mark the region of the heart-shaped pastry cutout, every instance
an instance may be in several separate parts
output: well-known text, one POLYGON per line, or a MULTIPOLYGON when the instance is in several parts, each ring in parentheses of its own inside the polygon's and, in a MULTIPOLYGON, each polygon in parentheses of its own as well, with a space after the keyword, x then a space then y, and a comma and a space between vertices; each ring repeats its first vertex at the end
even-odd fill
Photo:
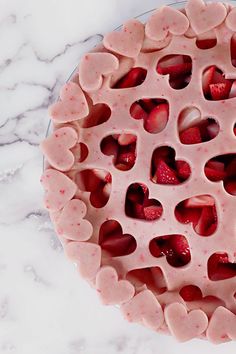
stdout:
POLYGON ((236 154, 231 153, 231 154, 220 155, 213 158, 206 163, 204 171, 206 176, 210 181, 215 182, 223 181, 223 185, 226 192, 233 196, 236 196, 236 154))
POLYGON ((220 129, 219 125, 214 118, 203 118, 199 109, 195 107, 188 107, 183 110, 180 114, 178 121, 178 127, 180 140, 182 144, 189 145, 198 144, 210 141, 216 138, 219 133, 220 129))
POLYGON ((73 153, 69 150, 76 145, 78 138, 77 132, 73 128, 69 127, 64 127, 54 131, 52 135, 45 139, 41 144, 41 149, 47 160, 52 167, 61 171, 67 171, 73 166, 75 159, 73 153))
POLYGON ((101 261, 101 251, 100 246, 91 243, 77 242, 70 242, 65 245, 65 251, 67 255, 71 260, 77 264, 79 272, 82 276, 87 279, 93 279, 96 275, 100 267, 101 261))
POLYGON ((84 90, 88 92, 92 92, 100 89, 103 83, 103 78, 117 70, 119 66, 119 62, 117 58, 113 54, 107 53, 87 53, 82 59, 79 68, 79 79, 81 86, 84 90))
POLYGON ((150 171, 151 175, 150 177, 152 182, 156 184, 169 185, 179 185, 186 181, 190 178, 191 174, 191 169, 188 163, 184 161, 180 160, 176 160, 176 154, 174 149, 165 145, 154 150, 152 158, 151 167, 150 171))
POLYGON ((175 210, 175 215, 178 221, 184 224, 191 223, 196 233, 202 236, 209 236, 213 235, 217 228, 218 223, 218 219, 216 207, 215 200, 211 195, 201 195, 197 196, 194 196, 179 203, 175 210))
POLYGON ((236 263, 234 262, 230 262, 229 258, 227 253, 221 252, 217 253, 215 253, 209 258, 208 263, 208 276, 210 280, 214 281, 218 281, 232 278, 236 276, 236 263))
POLYGON ((161 327, 164 321, 164 317, 162 308, 160 304, 154 295, 150 290, 144 290, 135 296, 135 297, 125 304, 121 306, 121 310, 125 318, 130 322, 137 322, 142 323, 146 326, 154 330, 156 330, 161 327))
POLYGON ((165 6, 160 9, 156 10, 147 22, 145 30, 147 37, 153 40, 159 41, 165 39, 169 32, 174 35, 182 35, 188 30, 189 24, 188 18, 181 12, 175 9, 170 7, 165 6))
POLYGON ((169 305, 165 309, 165 319, 169 329, 173 336, 175 336, 178 341, 183 342, 187 341, 199 336, 207 329, 208 323, 208 319, 206 314, 201 310, 195 310, 188 312, 184 305, 179 303, 174 303, 169 305))
POLYGON ((154 199, 149 199, 149 191, 147 187, 142 183, 134 183, 129 186, 126 196, 125 211, 127 216, 137 219, 142 219, 151 222, 160 218, 163 212, 163 208, 161 204, 158 200, 154 199))
POLYGON ((90 202, 94 208, 100 208, 104 207, 107 203, 109 199, 111 191, 112 181, 112 177, 110 173, 104 170, 98 169, 86 169, 88 170, 83 170, 77 173, 76 178, 76 183, 79 189, 90 193, 90 202))
POLYGON ((220 25, 224 20, 227 14, 227 10, 223 3, 213 3, 205 4, 203 0, 188 0, 186 7, 186 12, 189 19, 192 27, 196 34, 200 34, 211 30, 220 25))
POLYGON ((129 281, 125 280, 119 280, 118 275, 115 269, 107 266, 102 268, 97 275, 96 280, 96 288, 100 296, 102 302, 106 305, 116 305, 124 303, 130 300, 135 295, 135 290, 133 286, 129 281))
POLYGON ((128 234, 123 234, 122 228, 119 222, 112 220, 108 220, 102 224, 100 229, 99 236, 99 244, 103 250, 107 252, 113 257, 118 257, 128 255, 134 252, 137 246, 136 240, 132 235, 128 234))
POLYGON ((209 340, 213 342, 214 344, 218 344, 232 340, 236 340, 236 315, 230 311, 223 307, 218 307, 213 314, 210 320, 208 328, 206 333, 209 340))
POLYGON ((59 235, 69 240, 80 241, 86 241, 92 236, 93 228, 90 222, 84 218, 86 214, 87 209, 86 204, 82 201, 78 199, 73 199, 67 203, 63 209, 59 218, 56 224, 56 228, 58 235, 59 235))
POLYGON ((213 65, 209 67, 203 72, 202 84, 203 92, 206 99, 212 101, 217 101, 230 99, 236 97, 236 80, 225 78, 225 74, 219 68, 214 65, 213 65))
POLYGON ((154 257, 159 258, 165 256, 168 263, 170 266, 177 268, 185 266, 191 261, 191 257, 190 248, 187 240, 185 236, 177 234, 168 235, 160 236, 155 238, 150 242, 149 247, 150 252, 154 257))
POLYGON ((54 122, 59 123, 63 123, 75 121, 83 118, 88 115, 89 111, 87 102, 84 94, 79 85, 73 82, 69 82, 63 86, 60 92, 60 100, 54 104, 49 108, 49 113, 54 122))
POLYGON ((137 120, 143 120, 143 125, 145 130, 152 134, 157 134, 163 131, 166 127, 168 122, 169 116, 169 104, 166 99, 154 98, 143 98, 133 103, 130 109, 130 113, 132 117, 137 120))
POLYGON ((133 134, 123 133, 121 134, 116 134, 110 135, 103 139, 101 143, 101 150, 105 155, 109 156, 113 156, 113 163, 115 167, 119 170, 124 171, 130 170, 134 166, 136 159, 136 149, 137 137, 133 134))
POLYGON ((139 21, 134 19, 126 22, 123 27, 121 31, 115 31, 107 34, 104 38, 103 43, 105 47, 109 50, 124 56, 132 58, 136 57, 139 54, 143 44, 144 38, 144 25, 139 21))
POLYGON ((40 180, 45 190, 45 195, 44 199, 45 207, 51 211, 56 211, 62 209, 66 205, 68 201, 72 199, 76 192, 77 188, 76 184, 69 178, 64 174, 58 171, 51 169, 47 169, 43 174, 40 180))

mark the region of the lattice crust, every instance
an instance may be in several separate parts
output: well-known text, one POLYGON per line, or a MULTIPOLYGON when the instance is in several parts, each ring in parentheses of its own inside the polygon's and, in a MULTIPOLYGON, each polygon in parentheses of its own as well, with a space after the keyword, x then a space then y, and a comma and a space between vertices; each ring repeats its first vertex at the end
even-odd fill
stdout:
POLYGON ((222 4, 205 5, 201 0, 190 0, 185 11, 180 12, 166 7, 155 12, 145 26, 136 20, 128 21, 122 31, 105 36, 104 44, 85 56, 72 80, 61 91, 61 100, 50 108, 55 131, 41 145, 48 162, 48 167, 41 180, 46 191, 45 202, 67 254, 77 264, 81 274, 95 286, 104 304, 118 304, 127 320, 139 322, 155 330, 171 332, 178 340, 183 341, 196 337, 206 337, 216 343, 236 338, 236 268, 235 264, 236 226, 234 215, 236 203, 236 139, 234 132, 236 120, 236 74, 233 36, 236 29, 236 10, 222 4), (165 184, 155 172, 155 161, 161 151, 169 152, 172 166, 185 166, 184 172, 165 184), (181 213, 193 212, 190 204, 198 202, 211 213, 206 216, 207 220, 214 214, 214 227, 202 230, 197 223, 182 218, 181 213), (157 102, 157 107, 151 108, 162 114, 162 124, 154 127, 147 120, 148 108, 143 119, 134 119, 134 102, 157 102), (209 134, 199 141, 189 142, 182 132, 190 108, 192 125, 206 122, 209 134), (177 82, 161 63, 177 57, 185 58, 186 71, 191 70, 183 86, 181 80, 177 82), (134 87, 128 86, 125 80, 133 68, 139 68, 140 82, 134 87), (214 166, 231 168, 231 180, 226 179, 222 168, 219 176, 210 176, 212 161, 214 166), (204 87, 213 70, 223 81, 211 87, 211 95, 204 87), (133 198, 145 198, 144 214, 134 214, 133 198), (173 258, 174 246, 169 247, 171 242, 186 247, 179 258, 173 258), (227 274, 219 276, 212 269, 218 269, 217 261, 226 264, 227 274), (127 154, 125 145, 128 138, 132 155, 127 154), (199 20, 200 10, 203 14, 199 20))

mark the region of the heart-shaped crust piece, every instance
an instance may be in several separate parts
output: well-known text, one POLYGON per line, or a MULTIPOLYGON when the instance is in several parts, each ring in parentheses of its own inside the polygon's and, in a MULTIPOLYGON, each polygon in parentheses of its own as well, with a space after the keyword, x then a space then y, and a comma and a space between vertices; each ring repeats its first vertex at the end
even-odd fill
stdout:
POLYGON ((62 211, 58 221, 57 220, 56 227, 58 235, 62 236, 68 240, 81 241, 86 241, 92 236, 93 228, 90 222, 84 218, 86 214, 87 209, 86 204, 82 201, 78 199, 73 199, 66 204, 62 211))
POLYGON ((228 28, 232 30, 232 31, 236 31, 236 8, 234 7, 230 12, 227 17, 225 22, 228 28))
POLYGON ((46 156, 47 160, 51 166, 61 171, 67 171, 73 166, 74 162, 74 156, 70 149, 76 145, 78 138, 77 132, 73 128, 69 127, 63 127, 53 132, 53 134, 45 139, 41 144, 41 149, 44 155, 46 156))
POLYGON ((220 343, 229 341, 230 340, 236 340, 236 315, 234 314, 230 311, 225 308, 220 306, 215 311, 212 316, 210 320, 208 329, 207 330, 207 336, 209 340, 216 344, 220 344, 220 343))
POLYGON ((85 117, 89 114, 89 110, 88 106, 87 101, 84 94, 79 85, 73 82, 67 82, 62 88, 60 94, 60 98, 61 100, 52 105, 49 109, 49 113, 54 122, 59 123, 63 123, 75 121, 81 119, 85 117))
POLYGON ((92 92, 100 89, 103 83, 103 77, 108 75, 112 73, 117 70, 119 66, 119 62, 117 58, 113 54, 107 53, 88 53, 82 58, 79 69, 79 79, 81 86, 85 91, 92 92))
POLYGON ((168 33, 175 35, 182 35, 188 30, 189 24, 188 18, 184 14, 179 11, 175 9, 170 7, 165 6, 160 9, 156 10, 147 22, 145 31, 148 38, 154 40, 159 41, 163 40, 167 37, 168 33))
POLYGON ((227 14, 227 10, 223 3, 213 3, 205 4, 203 0, 189 0, 186 6, 186 12, 189 19, 192 27, 196 34, 204 33, 209 31, 220 25, 224 20, 227 14))
POLYGON ((48 210, 53 211, 57 211, 61 209, 66 205, 68 201, 72 199, 76 192, 77 188, 76 184, 72 180, 62 173, 58 171, 51 169, 46 169, 40 180, 45 190, 45 195, 44 200, 45 206, 48 210))
POLYGON ((106 305, 116 305, 124 303, 130 300, 135 295, 135 290, 133 286, 129 281, 125 280, 118 280, 118 275, 116 271, 113 267, 107 266, 101 269, 97 275, 96 280, 96 288, 100 296, 102 303, 106 305))
POLYGON ((104 38, 103 43, 105 47, 109 50, 124 56, 132 58, 136 57, 139 53, 142 47, 144 39, 144 25, 139 21, 134 19, 126 22, 123 27, 121 31, 115 31, 107 34, 104 38))
POLYGON ((164 317, 163 312, 161 306, 156 298, 153 293, 149 290, 144 290, 137 295, 127 303, 121 306, 121 310, 125 318, 130 322, 140 322, 154 330, 156 330, 161 327, 164 321, 164 317))
POLYGON ((174 303, 169 305, 165 309, 165 319, 169 329, 173 336, 175 336, 178 341, 183 342, 190 340, 199 336, 207 329, 208 323, 208 319, 206 314, 201 310, 193 310, 188 313, 184 305, 180 303, 174 303))
POLYGON ((101 251, 100 246, 92 243, 76 242, 70 242, 65 245, 65 251, 69 259, 76 263, 79 271, 82 277, 86 279, 93 279, 96 275, 96 274, 100 267, 101 261, 101 251))

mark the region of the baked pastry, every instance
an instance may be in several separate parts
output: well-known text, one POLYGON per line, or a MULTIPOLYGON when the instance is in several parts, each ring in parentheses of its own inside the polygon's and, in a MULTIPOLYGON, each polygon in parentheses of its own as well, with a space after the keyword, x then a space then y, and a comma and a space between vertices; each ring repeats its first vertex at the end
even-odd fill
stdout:
POLYGON ((53 133, 42 142, 41 147, 48 164, 41 181, 45 190, 45 203, 66 253, 77 265, 80 272, 96 289, 103 303, 110 305, 118 305, 127 320, 141 323, 154 330, 172 334, 180 341, 186 341, 196 337, 205 338, 215 343, 236 339, 236 223, 235 219, 236 189, 236 8, 222 3, 205 4, 202 0, 189 0, 184 9, 180 10, 170 7, 163 7, 154 11, 145 25, 135 19, 128 21, 121 30, 106 34, 102 43, 91 52, 84 55, 72 79, 61 89, 59 101, 50 107, 53 129, 53 133))

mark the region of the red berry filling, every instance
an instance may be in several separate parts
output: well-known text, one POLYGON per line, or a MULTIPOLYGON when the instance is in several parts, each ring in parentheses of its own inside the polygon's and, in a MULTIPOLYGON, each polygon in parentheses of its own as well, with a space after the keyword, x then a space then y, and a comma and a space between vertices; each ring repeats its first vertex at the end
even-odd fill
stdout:
POLYGON ((127 279, 131 281, 132 283, 136 285, 137 288, 142 288, 144 283, 147 287, 147 288, 153 291, 157 294, 159 295, 163 293, 167 290, 167 286, 165 280, 162 270, 158 267, 151 267, 149 268, 145 268, 137 269, 130 271, 127 275, 127 279))
POLYGON ((236 67, 236 36, 235 33, 232 37, 231 42, 231 57, 232 65, 236 67))
POLYGON ((234 196, 236 196, 236 154, 228 154, 224 155, 218 156, 208 161, 205 166, 205 174, 208 179, 213 182, 223 181, 226 192, 234 196))
POLYGON ((204 49, 202 50, 210 49, 216 46, 217 42, 217 39, 215 38, 211 38, 207 39, 198 39, 196 40, 196 44, 199 49, 204 49))
POLYGON ((147 74, 147 70, 142 68, 137 67, 132 69, 117 82, 113 87, 113 88, 118 89, 122 89, 134 87, 141 85, 145 80, 147 74))
POLYGON ((136 136, 132 134, 121 133, 123 134, 114 134, 107 137, 102 140, 101 145, 101 150, 105 155, 110 156, 114 156, 113 161, 114 164, 117 169, 124 171, 130 170, 134 166, 136 159, 136 136))
POLYGON ((151 181, 157 184, 174 185, 181 184, 189 178, 191 174, 191 170, 189 165, 187 162, 179 160, 175 160, 175 150, 169 147, 165 146, 156 149, 153 154, 152 158, 151 175, 151 181))
POLYGON ((217 215, 214 198, 208 195, 203 195, 199 196, 193 197, 183 201, 183 202, 179 203, 175 210, 175 214, 178 221, 185 224, 192 223, 195 232, 201 236, 210 236, 216 231, 218 220, 217 215))
POLYGON ((215 101, 224 100, 235 97, 236 94, 235 89, 235 81, 231 79, 226 79, 224 74, 223 73, 220 69, 213 65, 205 70, 203 74, 203 92, 204 94, 206 99, 215 101))
POLYGON ((134 237, 128 234, 123 234, 121 225, 117 221, 113 220, 109 220, 102 224, 99 235, 99 243, 102 249, 107 252, 113 257, 123 256, 128 255, 134 252, 137 246, 136 241, 134 237))
POLYGON ((133 218, 146 220, 148 221, 152 221, 156 220, 160 218, 163 212, 162 206, 160 202, 154 199, 148 199, 149 193, 148 188, 144 184, 138 183, 133 183, 128 189, 126 196, 125 209, 126 215, 133 218))
POLYGON ((162 132, 165 128, 168 122, 169 116, 169 105, 166 100, 158 99, 145 98, 135 102, 131 107, 130 113, 133 118, 137 120, 144 120, 144 129, 148 132, 152 134, 156 134, 162 132))
POLYGON ((169 235, 165 236, 161 236, 154 239, 150 242, 149 248, 151 253, 155 257, 160 258, 158 257, 166 256, 166 259, 169 264, 174 267, 181 267, 186 265, 190 262, 191 258, 190 249, 186 237, 182 235, 169 235))
POLYGON ((175 89, 182 89, 186 87, 189 83, 191 79, 192 71, 192 61, 191 57, 184 55, 168 55, 163 58, 158 62, 157 69, 158 74, 163 75, 169 75, 169 82, 171 87, 175 89))
POLYGON ((85 170, 78 173, 75 180, 79 188, 83 191, 90 193, 90 202, 94 208, 100 208, 104 207, 107 203, 109 199, 110 195, 112 179, 111 174, 105 171, 97 169, 85 170))
POLYGON ((209 258, 208 263, 208 274, 209 278, 213 281, 216 281, 228 279, 233 277, 236 276, 236 263, 231 263, 229 260, 227 253, 215 253, 209 258))

